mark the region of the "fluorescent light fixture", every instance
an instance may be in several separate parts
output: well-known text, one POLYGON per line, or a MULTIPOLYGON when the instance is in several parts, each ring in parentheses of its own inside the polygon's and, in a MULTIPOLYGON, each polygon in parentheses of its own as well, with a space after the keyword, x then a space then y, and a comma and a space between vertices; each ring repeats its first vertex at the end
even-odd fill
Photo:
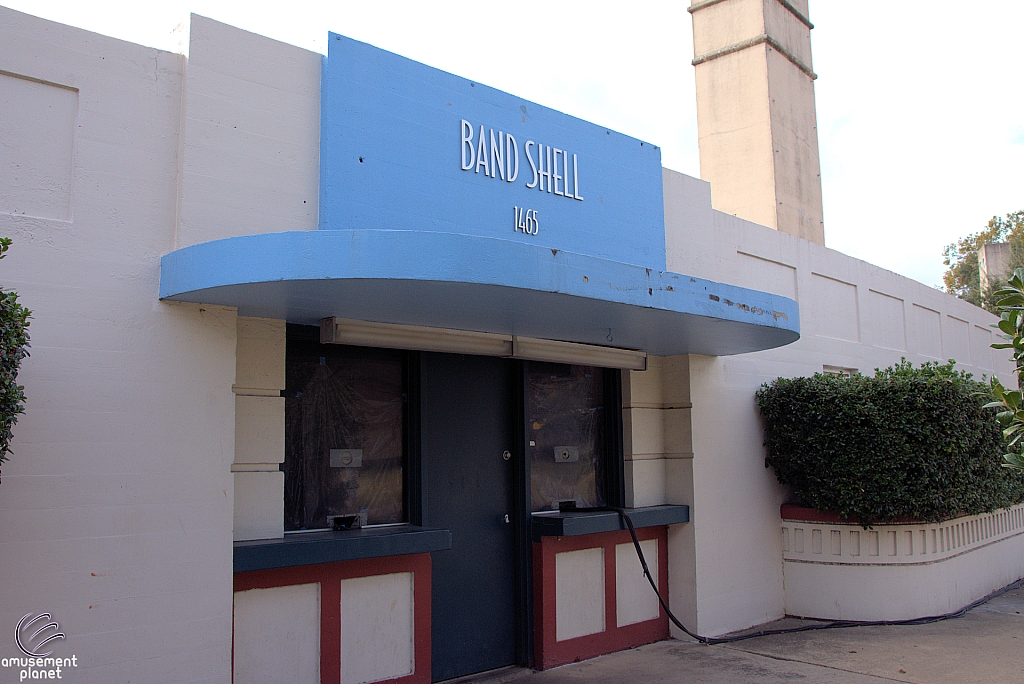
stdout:
POLYGON ((371 322, 339 318, 326 318, 321 321, 320 342, 326 344, 340 344, 490 356, 559 363, 564 363, 633 370, 646 370, 647 356, 646 352, 585 344, 461 330, 371 322))
POLYGON ((506 335, 416 326, 370 322, 339 318, 326 318, 321 321, 320 342, 327 343, 468 354, 505 357, 512 356, 512 336, 506 335))
POLYGON ((566 363, 633 370, 647 370, 647 353, 639 351, 568 342, 529 338, 514 336, 513 341, 513 357, 518 359, 562 363, 566 363))

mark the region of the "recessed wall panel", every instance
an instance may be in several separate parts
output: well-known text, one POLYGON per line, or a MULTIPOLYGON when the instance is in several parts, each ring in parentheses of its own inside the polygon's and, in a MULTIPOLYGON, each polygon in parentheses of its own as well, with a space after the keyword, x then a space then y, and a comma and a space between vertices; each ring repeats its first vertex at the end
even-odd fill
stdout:
POLYGON ((943 358, 942 343, 941 316, 938 312, 923 306, 914 304, 911 309, 909 337, 911 342, 911 351, 937 359, 943 358))
POLYGON ((960 363, 971 364, 969 342, 970 324, 966 321, 947 315, 943 329, 943 348, 945 352, 943 359, 953 359, 960 363))
POLYGON ((867 315, 865 321, 865 327, 870 331, 872 343, 876 346, 896 350, 906 350, 906 333, 904 303, 902 299, 869 289, 867 297, 867 315))
POLYGON ((78 106, 78 90, 8 74, 0 73, 0 213, 63 220, 71 220, 75 120, 78 106))
POLYGON ((988 369, 992 369, 992 361, 991 354, 992 350, 990 345, 994 342, 992 330, 976 325, 972 327, 971 336, 971 360, 973 364, 979 368, 988 369))
POLYGON ((753 255, 742 252, 736 252, 739 258, 740 266, 738 270, 739 276, 736 284, 758 290, 787 297, 791 299, 797 300, 796 271, 795 267, 753 255))
POLYGON ((833 278, 815 273, 811 275, 809 297, 804 296, 804 301, 810 301, 811 314, 806 320, 814 322, 814 333, 819 336, 855 342, 860 340, 859 325, 859 316, 856 286, 833 278))

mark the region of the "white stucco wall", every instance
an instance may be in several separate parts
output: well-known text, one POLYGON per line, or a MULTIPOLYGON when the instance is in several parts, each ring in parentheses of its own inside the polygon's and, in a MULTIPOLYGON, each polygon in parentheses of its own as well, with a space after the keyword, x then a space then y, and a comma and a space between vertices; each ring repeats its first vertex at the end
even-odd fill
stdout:
POLYGON ((865 375, 898 362, 903 356, 915 364, 957 358, 958 366, 978 376, 995 373, 1007 381, 1011 368, 1008 358, 990 349, 992 314, 917 282, 805 240, 714 211, 711 207, 709 186, 705 182, 666 170, 664 176, 668 270, 793 297, 800 303, 801 340, 776 350, 729 357, 689 356, 689 376, 692 459, 680 461, 682 469, 666 477, 667 502, 691 504, 692 524, 669 533, 670 597, 680 616, 694 613, 701 634, 719 634, 781 617, 784 612, 783 572, 779 509, 785 494, 771 470, 764 467, 763 428, 753 397, 760 385, 776 378, 810 375, 828 366, 856 369, 865 375), (692 481, 691 499, 685 498, 692 481))
POLYGON ((247 234, 316 229, 318 222, 320 81, 321 55, 193 14, 191 20, 184 123, 181 222, 175 248, 216 239, 247 234))
MULTIPOLYGON (((54 655, 79 658, 75 682, 226 682, 231 677, 232 483, 230 468, 234 447, 235 312, 219 308, 158 302, 159 257, 175 247, 183 57, 108 38, 0 8, 0 169, 15 170, 18 183, 0 182, 0 233, 15 239, 10 256, 0 263, 1 285, 16 289, 33 314, 31 355, 20 374, 28 399, 0 485, 0 571, 6 586, 0 593, 0 628, 6 635, 26 612, 49 612, 68 638, 55 646, 54 655), (10 140, 33 140, 39 145, 9 145, 10 140)), ((19 655, 11 639, 2 639, 0 657, 19 655)))

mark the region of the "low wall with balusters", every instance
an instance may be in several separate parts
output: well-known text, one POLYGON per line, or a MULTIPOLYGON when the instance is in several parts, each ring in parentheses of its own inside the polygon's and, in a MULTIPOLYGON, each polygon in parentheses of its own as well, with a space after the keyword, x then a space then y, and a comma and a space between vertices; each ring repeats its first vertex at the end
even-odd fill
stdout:
POLYGON ((821 619, 867 620, 903 620, 954 612, 999 588, 1024 577, 1024 504, 1003 510, 934 523, 911 522, 863 527, 853 521, 843 521, 833 514, 787 505, 781 507, 786 614, 821 619))

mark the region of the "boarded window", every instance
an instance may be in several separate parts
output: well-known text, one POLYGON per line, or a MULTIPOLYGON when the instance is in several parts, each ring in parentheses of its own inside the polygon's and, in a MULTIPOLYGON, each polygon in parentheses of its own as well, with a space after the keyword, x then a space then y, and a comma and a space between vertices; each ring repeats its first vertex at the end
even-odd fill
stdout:
POLYGON ((528 451, 531 457, 531 498, 534 512, 558 508, 559 502, 573 501, 578 508, 605 505, 605 446, 604 369, 585 366, 530 362, 527 375, 527 432, 529 436, 528 451))
POLYGON ((397 351, 321 344, 313 341, 289 339, 287 347, 286 386, 285 530, 319 529, 328 527, 331 516, 356 515, 366 525, 404 522, 403 497, 404 431, 403 354, 397 351))

